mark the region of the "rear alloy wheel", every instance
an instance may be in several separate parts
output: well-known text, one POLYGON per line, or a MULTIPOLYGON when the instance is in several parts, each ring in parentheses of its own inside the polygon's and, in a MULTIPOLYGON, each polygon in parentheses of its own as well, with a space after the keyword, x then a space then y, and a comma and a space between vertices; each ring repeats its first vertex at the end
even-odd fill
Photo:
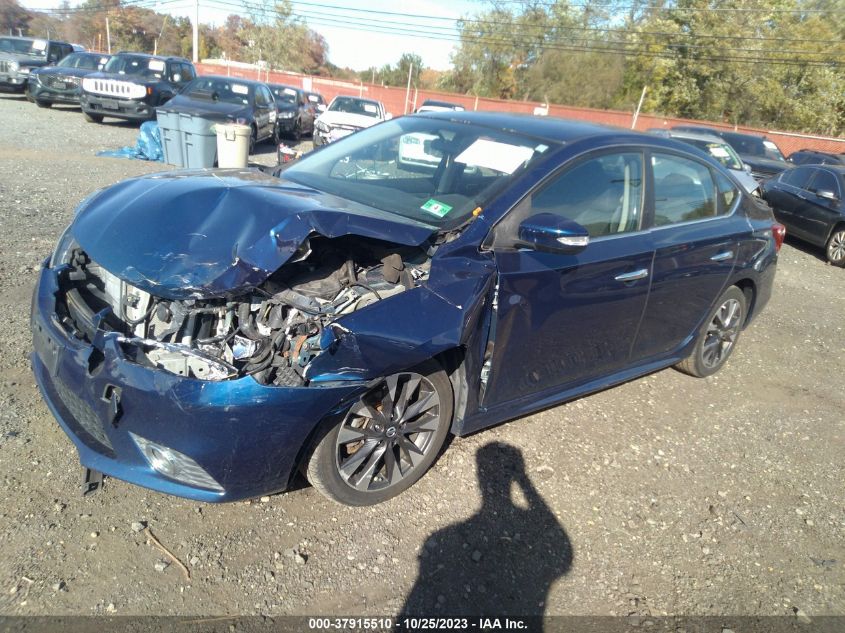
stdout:
POLYGON ((424 474, 435 460, 449 431, 452 412, 452 390, 448 377, 440 366, 431 361, 412 370, 391 375, 356 401, 341 421, 325 434, 314 449, 307 466, 307 478, 320 492, 339 503, 358 506, 380 503, 407 489, 424 474))
POLYGON ((719 298, 714 311, 710 314, 699 335, 692 353, 688 358, 676 365, 677 369, 696 377, 705 377, 716 373, 726 362, 734 348, 746 319, 746 297, 737 286, 732 286, 719 298))
POLYGON ((94 114, 86 112, 82 112, 86 121, 93 123, 101 123, 103 120, 103 115, 98 114, 94 114))
POLYGON ((845 228, 841 227, 837 227, 830 236, 826 246, 826 257, 830 264, 839 267, 845 267, 845 228))

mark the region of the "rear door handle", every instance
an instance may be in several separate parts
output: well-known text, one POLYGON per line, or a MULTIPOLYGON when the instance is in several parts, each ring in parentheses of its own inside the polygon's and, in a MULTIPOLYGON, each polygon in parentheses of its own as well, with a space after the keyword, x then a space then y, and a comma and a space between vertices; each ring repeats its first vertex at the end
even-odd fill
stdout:
POLYGON ((641 279, 646 278, 649 273, 647 268, 617 275, 615 278, 616 281, 627 282, 635 281, 641 279))
POLYGON ((710 260, 714 262, 718 262, 727 260, 733 258, 734 254, 733 251, 727 251, 718 254, 711 257, 710 260))

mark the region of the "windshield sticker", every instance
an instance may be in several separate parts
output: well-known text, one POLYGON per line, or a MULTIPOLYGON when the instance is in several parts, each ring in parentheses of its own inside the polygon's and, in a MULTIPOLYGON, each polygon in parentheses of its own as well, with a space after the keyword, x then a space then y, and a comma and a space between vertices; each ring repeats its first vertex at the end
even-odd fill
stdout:
POLYGON ((165 69, 165 65, 164 61, 158 60, 150 60, 148 66, 149 69, 156 72, 163 72, 165 69))
POLYGON ((450 212, 453 207, 430 198, 427 202, 420 207, 423 210, 442 218, 450 212))
POLYGON ((772 141, 764 140, 763 145, 767 148, 771 150, 776 150, 777 152, 778 148, 777 145, 773 142, 772 141))
POLYGON ((710 146, 709 150, 712 156, 719 158, 729 158, 729 153, 723 147, 715 146, 710 146))
POLYGON ((38 51, 42 51, 46 50, 47 46, 47 41, 38 39, 40 40, 33 40, 32 45, 32 49, 38 51))
POLYGON ((297 95, 296 90, 289 88, 285 88, 283 91, 284 94, 293 95, 297 95))
POLYGON ((371 113, 377 113, 378 111, 377 106, 376 106, 372 104, 365 104, 363 105, 364 111, 371 113))
POLYGON ((231 91, 235 94, 243 95, 247 95, 249 91, 247 85, 237 84, 232 84, 231 91))
POLYGON ((533 155, 534 151, 532 148, 484 139, 478 139, 454 159, 456 162, 472 166, 488 168, 502 173, 511 174, 533 155))

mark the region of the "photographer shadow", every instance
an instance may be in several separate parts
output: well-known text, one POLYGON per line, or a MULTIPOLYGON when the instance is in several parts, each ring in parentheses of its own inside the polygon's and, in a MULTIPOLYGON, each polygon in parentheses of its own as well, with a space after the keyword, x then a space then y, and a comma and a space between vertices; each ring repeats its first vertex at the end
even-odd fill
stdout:
POLYGON ((478 482, 482 495, 481 509, 468 520, 439 530, 427 539, 420 553, 419 575, 407 598, 399 617, 474 616, 543 616, 550 587, 570 569, 573 555, 570 539, 527 475, 522 454, 519 448, 493 441, 479 449, 476 455, 478 482))

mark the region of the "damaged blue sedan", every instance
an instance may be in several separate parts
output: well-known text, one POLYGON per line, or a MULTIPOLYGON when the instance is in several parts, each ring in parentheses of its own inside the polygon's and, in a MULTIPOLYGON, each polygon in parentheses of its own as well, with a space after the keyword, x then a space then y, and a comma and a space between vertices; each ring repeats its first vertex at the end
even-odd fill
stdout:
POLYGON ((347 137, 271 175, 255 170, 178 171, 129 179, 84 199, 41 273, 32 302, 33 370, 49 408, 75 445, 89 475, 102 473, 166 493, 212 502, 249 498, 286 489, 298 470, 329 498, 352 506, 379 503, 410 487, 431 466, 449 434, 466 434, 673 365, 694 376, 708 376, 724 366, 743 330, 769 301, 783 231, 767 206, 748 194, 721 165, 689 145, 666 139, 581 123, 489 113, 443 112, 398 118, 347 137))

